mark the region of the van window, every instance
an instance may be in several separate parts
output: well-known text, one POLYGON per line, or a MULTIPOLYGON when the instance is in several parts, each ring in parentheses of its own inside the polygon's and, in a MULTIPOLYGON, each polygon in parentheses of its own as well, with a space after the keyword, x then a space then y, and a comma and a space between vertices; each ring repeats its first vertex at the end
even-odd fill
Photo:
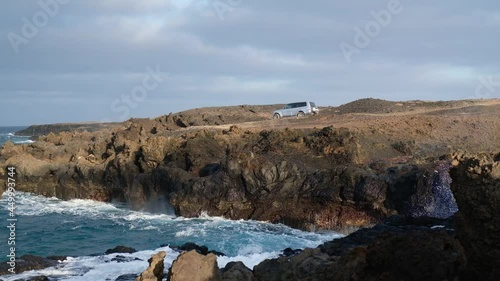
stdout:
POLYGON ((310 106, 312 107, 316 107, 315 103, 314 102, 310 102, 310 106))
POLYGON ((303 107, 307 106, 307 102, 299 102, 295 103, 292 103, 287 105, 287 108, 294 108, 303 107))

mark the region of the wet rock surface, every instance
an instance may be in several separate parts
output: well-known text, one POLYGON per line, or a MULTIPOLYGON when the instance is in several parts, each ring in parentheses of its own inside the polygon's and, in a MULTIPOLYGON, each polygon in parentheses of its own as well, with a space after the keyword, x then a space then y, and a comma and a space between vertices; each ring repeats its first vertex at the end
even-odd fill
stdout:
MULTIPOLYGON (((38 256, 30 255, 24 255, 15 260, 15 273, 20 273, 26 271, 32 270, 41 269, 54 266, 58 264, 58 261, 51 259, 38 256)), ((0 275, 13 274, 7 270, 12 267, 6 262, 2 262, 0 265, 0 275)))
POLYGON ((225 256, 225 254, 224 253, 213 250, 209 250, 208 247, 202 245, 202 246, 190 242, 184 244, 180 246, 171 246, 172 249, 176 251, 182 252, 183 251, 190 251, 194 250, 198 253, 202 255, 214 254, 217 256, 225 256))
POLYGON ((118 246, 114 248, 106 250, 105 254, 120 253, 134 253, 138 251, 134 249, 135 248, 124 246, 118 246))
POLYGON ((136 277, 137 277, 136 274, 125 274, 127 275, 122 275, 118 277, 118 278, 114 280, 116 281, 135 281, 136 277))

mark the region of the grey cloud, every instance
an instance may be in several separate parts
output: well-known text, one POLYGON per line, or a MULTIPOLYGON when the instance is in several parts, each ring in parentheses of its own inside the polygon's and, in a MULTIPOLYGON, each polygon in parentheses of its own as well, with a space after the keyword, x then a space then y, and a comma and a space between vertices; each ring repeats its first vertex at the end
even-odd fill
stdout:
MULTIPOLYGON (((491 75, 500 82, 500 67, 497 63, 499 56, 496 34, 500 25, 500 3, 493 0, 461 1, 400 0, 405 9, 393 18, 368 45, 352 56, 352 63, 347 62, 339 47, 340 42, 354 43, 355 27, 363 28, 373 18, 370 12, 385 9, 390 0, 360 1, 282 1, 242 0, 240 5, 224 15, 224 20, 219 19, 212 5, 215 0, 93 1, 71 0, 25 45, 21 45, 19 55, 14 53, 7 38, 9 32, 21 33, 23 16, 29 19, 40 9, 37 1, 5 1, 0 12, 0 96, 5 110, 0 113, 0 124, 21 124, 110 119, 119 119, 110 107, 113 101, 130 92, 138 84, 146 67, 159 65, 170 77, 148 94, 148 98, 130 111, 130 116, 155 116, 194 107, 251 103, 279 103, 310 98, 323 105, 337 105, 357 98, 374 97, 396 100, 413 99, 452 99, 472 97, 480 76, 491 75)), ((499 90, 488 93, 488 97, 499 97, 499 90)))

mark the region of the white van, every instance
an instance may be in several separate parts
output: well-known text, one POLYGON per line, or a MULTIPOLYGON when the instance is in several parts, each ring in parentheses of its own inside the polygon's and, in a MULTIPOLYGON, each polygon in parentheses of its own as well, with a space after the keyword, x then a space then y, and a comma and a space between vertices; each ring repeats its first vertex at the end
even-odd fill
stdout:
POLYGON ((273 112, 273 119, 279 119, 283 117, 287 117, 292 116, 302 117, 306 115, 307 114, 317 114, 319 111, 318 107, 316 106, 314 102, 298 102, 294 103, 290 103, 286 105, 281 109, 273 112))

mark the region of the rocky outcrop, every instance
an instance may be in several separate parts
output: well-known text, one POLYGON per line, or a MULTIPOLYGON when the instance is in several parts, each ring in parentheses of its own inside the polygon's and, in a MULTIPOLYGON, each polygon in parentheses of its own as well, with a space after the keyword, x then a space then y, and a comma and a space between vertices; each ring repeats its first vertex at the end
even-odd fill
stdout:
MULTIPOLYGON (((31 255, 24 255, 15 260, 15 273, 21 273, 25 271, 40 269, 44 269, 45 268, 54 266, 58 264, 60 259, 45 258, 43 257, 31 255)), ((0 275, 10 274, 12 273, 8 271, 11 267, 8 262, 2 262, 0 265, 0 275)), ((61 258, 64 259, 66 258, 61 258)))
POLYGON ((70 132, 81 132, 85 131, 92 132, 104 129, 108 129, 114 127, 119 126, 119 123, 63 123, 59 124, 33 125, 25 129, 16 132, 15 135, 22 136, 28 136, 37 137, 51 133, 70 132))
POLYGON ((139 281, 162 281, 164 276, 164 259, 166 255, 166 251, 162 251, 158 253, 151 256, 151 257, 148 261, 149 263, 149 267, 134 280, 139 281))
POLYGON ((222 281, 217 262, 217 258, 214 254, 202 255, 193 250, 191 251, 181 253, 174 262, 173 262, 169 272, 169 281, 222 281))
POLYGON ((190 251, 194 250, 198 253, 202 255, 214 254, 217 256, 225 256, 225 254, 224 253, 213 250, 209 250, 207 246, 201 246, 194 243, 189 242, 180 246, 162 245, 162 247, 166 246, 170 246, 173 250, 181 252, 184 251, 190 251))
POLYGON ((127 123, 124 130, 119 128, 109 131, 49 134, 33 144, 22 146, 6 144, 0 152, 0 160, 17 167, 21 190, 64 199, 83 198, 104 201, 118 200, 128 202, 133 208, 161 212, 172 211, 181 216, 194 217, 205 211, 214 216, 223 216, 233 219, 253 219, 279 222, 301 229, 340 229, 364 226, 381 221, 388 215, 398 213, 445 217, 452 214, 456 207, 448 189, 449 181, 445 178, 447 170, 435 173, 437 164, 419 164, 388 159, 365 162, 374 151, 361 145, 363 136, 344 128, 327 127, 320 129, 246 131, 234 126, 228 130, 208 129, 169 132, 169 127, 153 120, 134 120, 127 123), (444 205, 446 210, 436 210, 444 205))
POLYGON ((222 269, 222 281, 258 281, 254 275, 253 274, 252 270, 248 269, 242 262, 231 262, 226 265, 224 269, 222 269))
POLYGON ((261 121, 270 119, 272 111, 280 108, 284 105, 244 105, 236 106, 214 107, 192 109, 173 114, 170 114, 156 118, 155 120, 170 128, 180 127, 181 128, 185 128, 195 126, 218 125, 233 124, 247 122, 261 121))
MULTIPOLYGON (((328 242, 315 249, 307 249, 292 257, 283 257, 265 261, 255 267, 253 271, 258 280, 346 280, 455 280, 466 266, 466 260, 460 243, 454 238, 452 233, 441 230, 435 230, 422 224, 426 221, 417 221, 411 218, 393 219, 374 227, 357 231, 347 237, 328 242)), ((427 222, 439 222, 429 218, 427 222)))
POLYGON ((500 280, 500 153, 493 155, 486 154, 475 156, 464 153, 456 153, 453 158, 454 167, 451 172, 453 179, 452 188, 457 200, 460 210, 457 217, 457 231, 458 237, 465 250, 468 261, 467 271, 464 275, 466 280, 500 280))
POLYGON ((452 180, 449 174, 450 166, 447 161, 438 161, 431 164, 412 167, 412 172, 396 177, 397 182, 391 186, 389 192, 390 202, 395 204, 394 208, 401 214, 408 215, 415 218, 422 217, 429 217, 445 219, 450 217, 458 211, 458 207, 450 187, 452 180))
POLYGON ((105 254, 120 253, 133 253, 138 252, 133 248, 125 246, 116 246, 115 248, 106 250, 105 254))

